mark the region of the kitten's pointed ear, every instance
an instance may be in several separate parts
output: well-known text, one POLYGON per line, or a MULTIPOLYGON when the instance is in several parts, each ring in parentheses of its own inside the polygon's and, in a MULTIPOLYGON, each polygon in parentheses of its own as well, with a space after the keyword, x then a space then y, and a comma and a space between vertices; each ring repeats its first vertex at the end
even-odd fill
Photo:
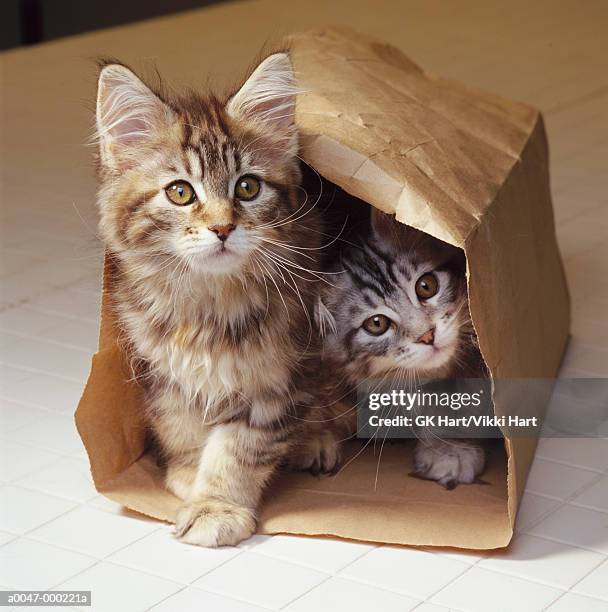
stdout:
POLYGON ((229 100, 227 104, 227 113, 235 119, 250 119, 263 121, 281 137, 297 146, 295 123, 295 103, 297 90, 292 63, 287 53, 276 53, 268 57, 258 66, 240 89, 229 100))
POLYGON ((314 317, 318 327, 321 337, 325 337, 331 334, 335 334, 337 330, 335 318, 323 302, 321 297, 319 296, 315 305, 314 317))
POLYGON ((376 238, 387 241, 393 241, 396 239, 398 231, 398 223, 393 216, 383 212, 372 206, 371 215, 371 224, 372 230, 376 237, 376 238))
POLYGON ((99 141, 101 162, 104 166, 114 169, 124 169, 130 165, 138 146, 152 139, 164 125, 168 125, 173 113, 169 107, 129 69, 119 64, 109 64, 102 68, 98 81, 96 115, 97 136, 99 141))

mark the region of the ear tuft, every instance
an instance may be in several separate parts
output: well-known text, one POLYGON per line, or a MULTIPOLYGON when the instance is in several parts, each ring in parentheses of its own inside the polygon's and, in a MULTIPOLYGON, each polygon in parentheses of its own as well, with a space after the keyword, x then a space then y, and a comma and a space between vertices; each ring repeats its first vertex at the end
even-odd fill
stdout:
POLYGON ((109 166, 119 166, 121 154, 148 139, 152 138, 171 113, 169 107, 129 69, 122 64, 107 64, 101 70, 98 81, 96 120, 97 135, 99 142, 102 163, 109 166))
POLYGON ((239 119, 251 119, 266 122, 274 129, 290 137, 295 133, 295 103, 297 91, 292 63, 287 53, 276 53, 266 58, 254 71, 237 93, 232 96, 227 104, 227 111, 230 116, 239 119))

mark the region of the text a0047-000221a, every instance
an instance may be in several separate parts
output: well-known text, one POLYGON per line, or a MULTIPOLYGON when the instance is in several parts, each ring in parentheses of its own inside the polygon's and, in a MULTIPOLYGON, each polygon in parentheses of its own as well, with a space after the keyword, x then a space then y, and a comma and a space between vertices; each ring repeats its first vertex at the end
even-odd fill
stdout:
POLYGON ((91 591, 65 591, 59 590, 55 591, 43 590, 8 590, 6 591, 0 591, 0 606, 14 607, 29 606, 53 607, 56 606, 91 606, 91 591))

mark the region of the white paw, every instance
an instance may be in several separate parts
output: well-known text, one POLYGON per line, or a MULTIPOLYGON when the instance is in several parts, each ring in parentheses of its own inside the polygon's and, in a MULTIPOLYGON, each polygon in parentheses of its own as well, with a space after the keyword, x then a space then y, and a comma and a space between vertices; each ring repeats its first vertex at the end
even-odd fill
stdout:
POLYGON ((414 471, 412 475, 429 480, 434 480, 448 489, 453 489, 459 484, 471 484, 477 481, 477 477, 482 473, 485 467, 485 453, 482 447, 474 443, 464 440, 440 440, 428 441, 418 441, 414 455, 414 471))
POLYGON ((177 538, 186 543, 198 545, 206 547, 233 546, 248 538, 254 533, 256 525, 255 517, 252 511, 248 509, 217 498, 209 497, 202 497, 185 503, 180 508, 177 513, 174 533, 177 538))
POLYGON ((336 439, 333 432, 325 431, 305 441, 303 446, 295 450, 294 454, 291 458, 288 465, 290 469, 304 471, 309 471, 315 475, 335 473, 340 464, 341 457, 340 444, 336 439))

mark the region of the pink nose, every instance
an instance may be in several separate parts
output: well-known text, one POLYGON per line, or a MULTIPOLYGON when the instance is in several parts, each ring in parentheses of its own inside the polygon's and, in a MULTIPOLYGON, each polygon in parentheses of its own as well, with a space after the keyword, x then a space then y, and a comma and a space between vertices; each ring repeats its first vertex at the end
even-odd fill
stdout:
POLYGON ((209 227, 210 230, 216 234, 219 240, 223 242, 227 239, 230 233, 237 227, 233 224, 219 224, 209 227))
POLYGON ((418 343, 422 343, 428 345, 433 345, 435 336, 435 328, 433 327, 428 330, 418 338, 416 342, 418 343))

